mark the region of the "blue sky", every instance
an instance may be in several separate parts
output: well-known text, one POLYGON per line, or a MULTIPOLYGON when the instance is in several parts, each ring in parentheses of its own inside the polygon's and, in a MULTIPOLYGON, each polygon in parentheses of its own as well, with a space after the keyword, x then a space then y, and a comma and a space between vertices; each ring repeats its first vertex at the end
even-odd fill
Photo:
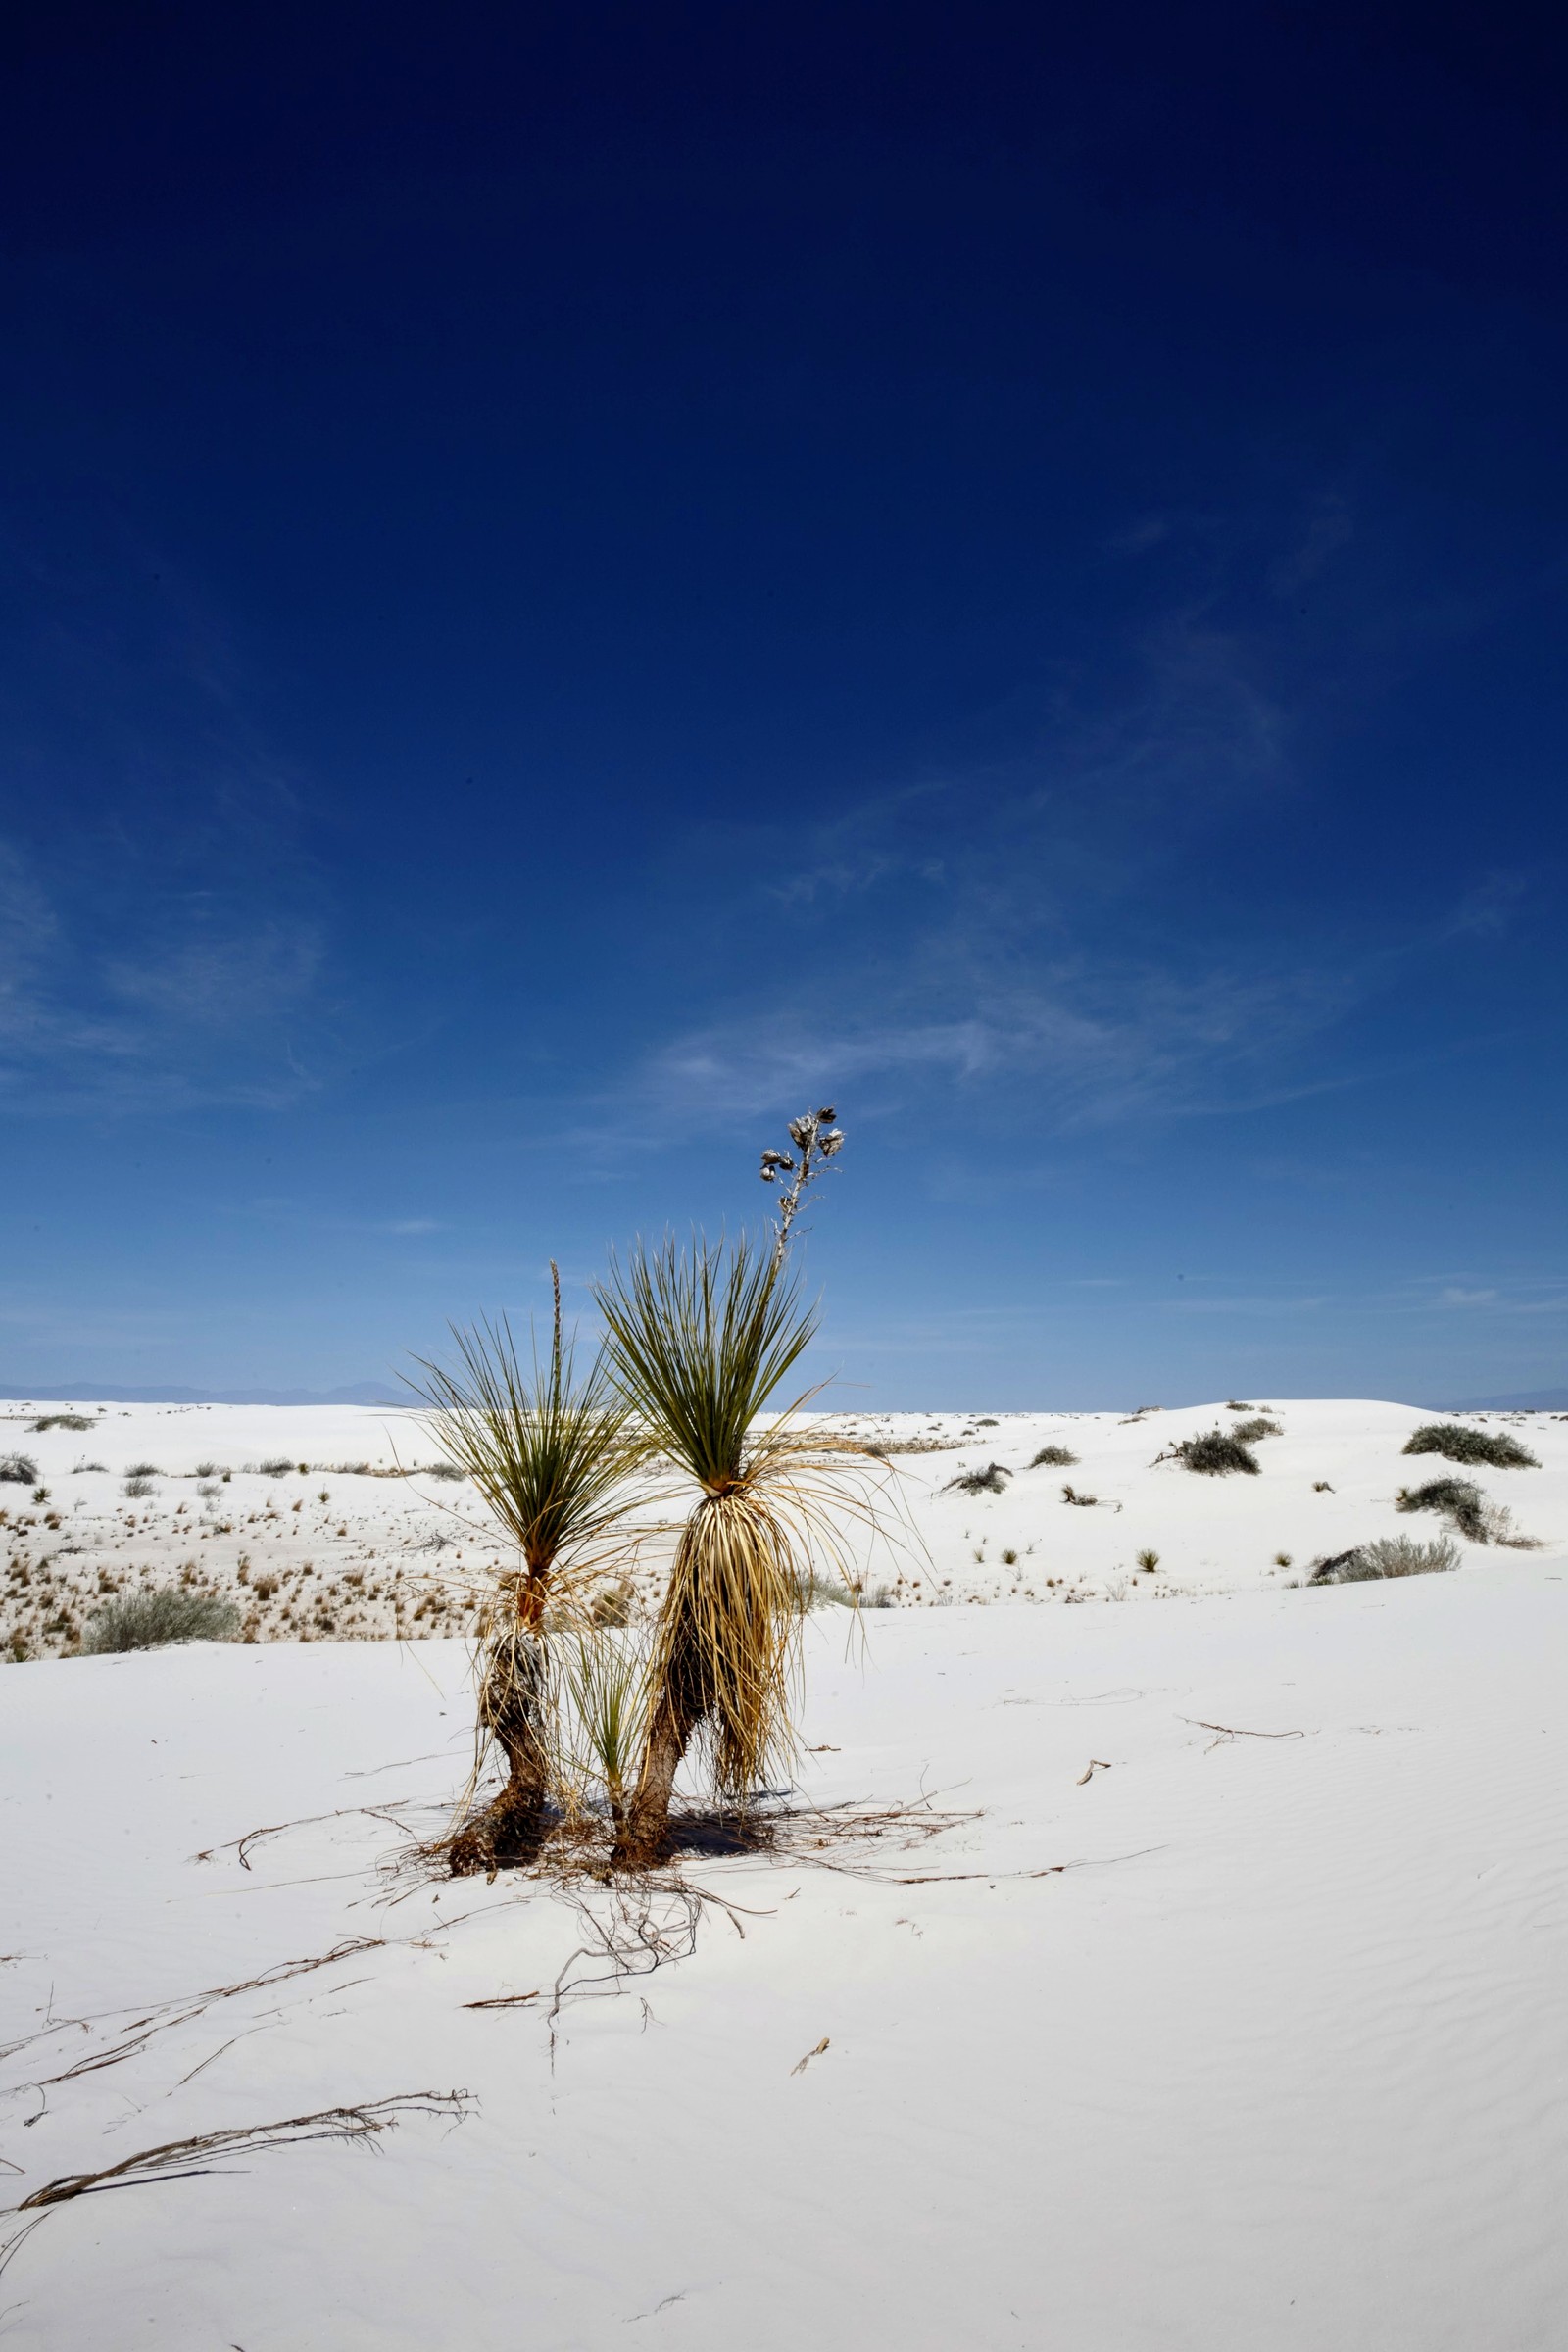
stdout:
POLYGON ((807 1246, 827 1307, 816 1364, 846 1405, 1096 1405, 1276 1393, 1446 1397, 1561 1384, 1568 1301, 1561 1064, 1568 497, 1561 61, 1524 14, 1105 9, 1079 24, 1035 8, 343 8, 60 14, 19 43, 6 78, 0 474, 0 1103, 6 1126, 0 1382, 328 1386, 383 1376, 456 1318, 541 1306, 552 1253, 576 1289, 636 1233, 758 1216, 757 1153, 807 1102, 834 1102, 850 1138, 807 1246))

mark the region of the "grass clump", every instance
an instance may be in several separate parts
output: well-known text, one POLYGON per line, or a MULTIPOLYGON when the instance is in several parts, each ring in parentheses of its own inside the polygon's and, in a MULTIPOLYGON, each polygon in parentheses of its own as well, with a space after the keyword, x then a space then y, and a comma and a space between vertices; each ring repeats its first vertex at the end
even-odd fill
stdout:
POLYGON ((1080 1457, 1068 1447, 1057 1444, 1051 1444, 1041 1448, 1032 1459, 1029 1465, 1030 1469, 1044 1466, 1058 1467, 1077 1466, 1080 1457))
POLYGON ((276 1457, 260 1462, 257 1467, 260 1475, 270 1477, 280 1477, 292 1472, 294 1465, 291 1459, 284 1457, 276 1457))
POLYGON ((1541 1466, 1537 1457, 1506 1432, 1491 1432, 1450 1422, 1426 1424, 1414 1431, 1401 1451, 1406 1455, 1436 1454, 1455 1463, 1505 1469, 1541 1466))
POLYGON ((1314 1586, 1455 1571, 1462 1557, 1456 1544, 1446 1536, 1425 1544, 1403 1536, 1381 1539, 1315 1564, 1308 1582, 1314 1586))
POLYGON ((0 1483, 20 1484, 30 1487, 36 1484, 38 1476, 37 1465, 33 1457, 16 1452, 0 1457, 0 1483))
POLYGON ((78 1432, 90 1430, 97 1425, 92 1417, 70 1413, 57 1413, 41 1416, 30 1424, 30 1434, 40 1434, 56 1428, 61 1428, 78 1432))
POLYGON ((125 1497, 132 1499, 139 1499, 147 1497, 155 1492, 153 1481, 150 1477, 137 1473, 126 1478, 122 1491, 125 1497))
POLYGON ((162 1588, 125 1593, 108 1602, 92 1619, 81 1646, 86 1654, 122 1653, 195 1641, 232 1642, 239 1630, 240 1618, 237 1607, 220 1595, 181 1588, 162 1588))
POLYGON ((1445 1478, 1431 1481, 1416 1489, 1400 1489, 1396 1498, 1396 1508, 1402 1512, 1432 1510, 1442 1512, 1469 1540, 1483 1544, 1490 1541, 1487 1499, 1471 1481, 1445 1478))
POLYGON ((1208 1432, 1180 1442, 1171 1450, 1171 1456, 1195 1473, 1213 1476, 1236 1474, 1259 1475, 1259 1465, 1241 1438, 1216 1428, 1208 1432))
POLYGON ((1260 1415, 1236 1424, 1231 1434, 1241 1444, 1250 1445, 1284 1434, 1282 1424, 1267 1416, 1260 1415))

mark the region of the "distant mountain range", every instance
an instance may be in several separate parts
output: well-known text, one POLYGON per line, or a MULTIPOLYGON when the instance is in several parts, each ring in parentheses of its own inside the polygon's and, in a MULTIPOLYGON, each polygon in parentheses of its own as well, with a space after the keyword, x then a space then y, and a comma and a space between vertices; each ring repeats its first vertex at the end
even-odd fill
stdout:
POLYGON ((0 1398, 11 1401, 67 1402, 80 1400, 127 1403, 181 1403, 284 1406, 348 1404, 408 1406, 413 1400, 407 1393, 401 1397, 389 1394, 390 1383, 361 1382, 324 1391, 305 1389, 241 1389, 210 1391, 172 1385, 142 1387, 86 1381, 70 1387, 47 1385, 0 1387, 0 1398))
POLYGON ((1568 1411, 1568 1388, 1554 1388, 1469 1399, 1442 1409, 1452 1410, 1568 1411))

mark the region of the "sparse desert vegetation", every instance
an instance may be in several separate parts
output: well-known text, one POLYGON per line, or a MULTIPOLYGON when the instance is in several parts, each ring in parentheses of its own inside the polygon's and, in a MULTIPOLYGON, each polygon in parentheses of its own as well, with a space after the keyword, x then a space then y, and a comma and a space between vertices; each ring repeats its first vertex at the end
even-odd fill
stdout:
POLYGON ((238 1634, 241 1614, 233 1602, 212 1592, 177 1587, 131 1592, 108 1601, 90 1620, 81 1645, 88 1654, 121 1653, 196 1641, 232 1641, 238 1634))
POLYGON ((1178 1460, 1188 1470, 1206 1476, 1225 1476, 1235 1474, 1259 1475, 1259 1465, 1240 1436, 1216 1428, 1180 1442, 1161 1458, 1178 1460))
POLYGON ((1438 1573, 1451 1573, 1461 1565, 1461 1555, 1457 1545, 1446 1536, 1425 1544, 1405 1536, 1381 1538, 1315 1564, 1308 1581, 1312 1585, 1339 1584, 1438 1573))
POLYGON ((1492 1431, 1450 1422, 1426 1424, 1412 1433, 1402 1449, 1405 1455, 1435 1454, 1459 1464, 1507 1469, 1540 1467, 1539 1459, 1506 1431, 1492 1431))

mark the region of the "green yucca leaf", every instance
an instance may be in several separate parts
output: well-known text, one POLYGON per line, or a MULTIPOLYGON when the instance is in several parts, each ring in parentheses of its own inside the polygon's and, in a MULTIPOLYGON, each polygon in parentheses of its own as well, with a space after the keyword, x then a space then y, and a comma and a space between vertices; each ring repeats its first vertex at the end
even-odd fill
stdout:
POLYGON ((817 1309, 801 1303, 799 1285, 746 1236, 717 1246, 697 1235, 688 1250, 669 1239, 651 1251, 638 1247, 624 1268, 613 1262, 609 1279, 594 1290, 607 1329, 605 1365, 652 1446, 684 1469, 710 1494, 723 1494, 746 1477, 748 1434, 771 1395, 803 1353, 816 1330, 817 1309))

